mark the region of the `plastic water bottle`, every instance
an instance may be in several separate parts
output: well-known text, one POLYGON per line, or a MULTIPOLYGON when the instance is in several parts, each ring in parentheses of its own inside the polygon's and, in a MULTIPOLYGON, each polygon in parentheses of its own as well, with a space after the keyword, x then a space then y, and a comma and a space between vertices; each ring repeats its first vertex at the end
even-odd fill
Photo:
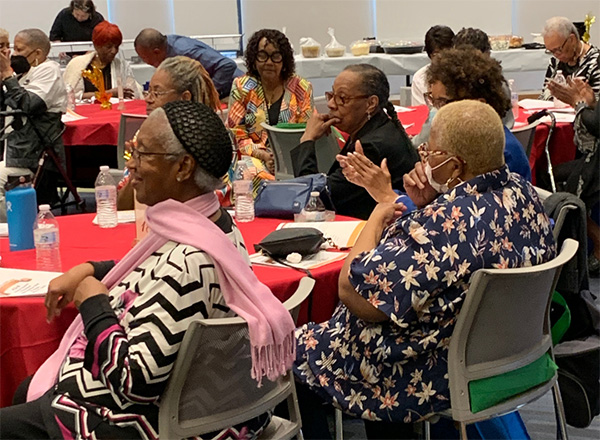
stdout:
POLYGON ((95 192, 97 212, 97 217, 98 225, 102 228, 111 228, 116 227, 118 222, 117 211, 117 191, 115 181, 109 173, 109 166, 100 166, 100 172, 95 182, 95 192))
POLYGON ((7 218, 9 238, 9 250, 16 251, 30 249, 34 249, 34 239, 32 226, 35 221, 37 213, 37 199, 35 190, 31 185, 29 176, 9 176, 7 183, 5 186, 6 194, 6 202, 7 218))
POLYGON ((326 209, 323 203, 320 198, 320 194, 317 190, 310 193, 310 197, 305 207, 302 210, 300 215, 304 217, 304 221, 311 222, 316 222, 325 221, 326 215, 326 209))
MULTIPOLYGON (((563 74, 561 70, 557 70, 553 80, 555 82, 558 84, 565 85, 567 84, 566 79, 563 74)), ((553 99, 555 108, 562 108, 569 107, 569 105, 560 100, 555 97, 553 99)))
POLYGON ((76 99, 74 90, 72 86, 67 84, 66 88, 67 92, 67 109, 73 111, 75 111, 76 105, 76 99))
POLYGON ((50 210, 50 205, 39 205, 39 213, 33 227, 34 238, 36 251, 36 264, 37 270, 58 272, 62 271, 60 251, 59 228, 57 221, 50 210))
POLYGON ((517 117, 518 119, 519 111, 519 99, 518 94, 515 89, 514 80, 515 79, 509 79, 508 82, 511 94, 511 102, 513 115, 516 121, 517 117))
POLYGON ((249 222, 254 220, 255 216, 253 193, 252 180, 245 180, 237 180, 233 182, 233 188, 235 199, 235 217, 237 222, 249 222))

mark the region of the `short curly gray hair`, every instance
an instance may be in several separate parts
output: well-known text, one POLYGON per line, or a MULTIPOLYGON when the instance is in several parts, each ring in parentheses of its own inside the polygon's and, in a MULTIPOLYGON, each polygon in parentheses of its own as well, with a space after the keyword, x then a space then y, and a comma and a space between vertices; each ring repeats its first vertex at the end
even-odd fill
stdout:
POLYGON ((564 17, 556 16, 558 17, 553 17, 547 20, 544 27, 542 31, 543 38, 549 34, 555 33, 561 36, 566 39, 572 32, 576 37, 578 41, 580 37, 576 27, 568 18, 564 17))

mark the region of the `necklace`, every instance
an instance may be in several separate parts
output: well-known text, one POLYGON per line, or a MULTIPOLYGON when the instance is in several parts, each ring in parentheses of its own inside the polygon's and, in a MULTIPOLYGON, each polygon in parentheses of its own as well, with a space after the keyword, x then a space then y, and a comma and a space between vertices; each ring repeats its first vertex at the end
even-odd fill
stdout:
POLYGON ((268 109, 270 109, 273 103, 277 101, 283 94, 283 86, 279 85, 273 90, 273 92, 272 93, 268 93, 265 88, 264 92, 265 98, 265 99, 267 106, 268 109))

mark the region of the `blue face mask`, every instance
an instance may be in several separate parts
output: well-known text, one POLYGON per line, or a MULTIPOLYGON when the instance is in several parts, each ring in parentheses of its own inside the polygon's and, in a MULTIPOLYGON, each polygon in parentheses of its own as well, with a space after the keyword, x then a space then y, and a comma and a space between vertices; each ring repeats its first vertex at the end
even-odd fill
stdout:
POLYGON ((431 123, 431 122, 437 113, 438 111, 438 109, 434 107, 430 107, 429 110, 429 114, 427 120, 427 122, 431 123))

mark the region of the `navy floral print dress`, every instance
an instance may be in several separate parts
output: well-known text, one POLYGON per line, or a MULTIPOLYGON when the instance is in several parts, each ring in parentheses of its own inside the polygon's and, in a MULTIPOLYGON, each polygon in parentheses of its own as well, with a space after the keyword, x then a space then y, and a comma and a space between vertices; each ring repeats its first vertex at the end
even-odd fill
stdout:
POLYGON ((390 318, 385 323, 368 323, 356 317, 342 304, 338 306, 331 320, 320 324, 310 323, 297 330, 298 346, 294 372, 298 380, 307 384, 326 401, 350 414, 370 420, 412 423, 428 414, 449 408, 449 396, 447 362, 448 347, 456 319, 468 290, 470 275, 480 268, 508 268, 539 264, 554 257, 556 251, 549 221, 532 185, 506 167, 478 176, 453 188, 423 209, 404 215, 385 230, 378 247, 357 256, 350 266, 350 280, 356 291, 390 318))

